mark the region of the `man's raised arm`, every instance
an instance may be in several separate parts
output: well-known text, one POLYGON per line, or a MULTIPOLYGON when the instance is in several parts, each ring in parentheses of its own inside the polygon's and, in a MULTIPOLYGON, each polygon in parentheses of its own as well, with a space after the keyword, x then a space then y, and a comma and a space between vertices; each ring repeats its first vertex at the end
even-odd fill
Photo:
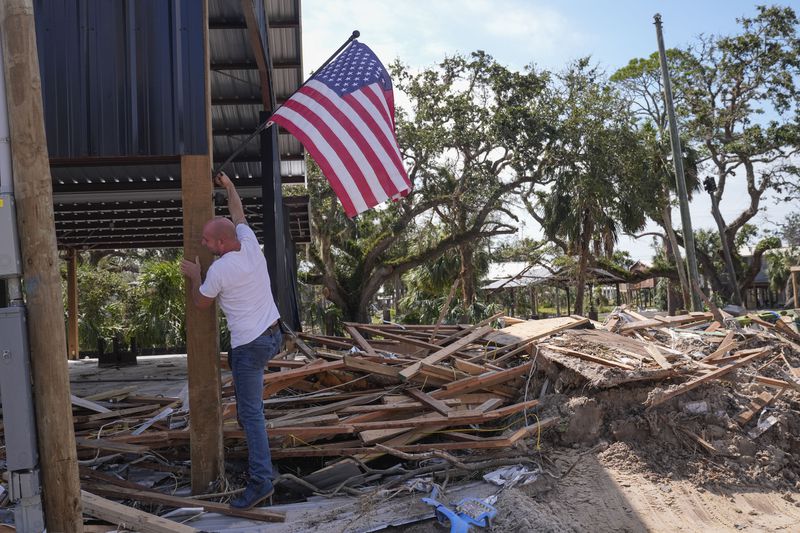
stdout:
POLYGON ((215 183, 226 190, 228 197, 228 208, 231 219, 234 225, 243 224, 247 224, 241 200, 235 187, 231 180, 224 172, 220 172, 214 179, 215 183))

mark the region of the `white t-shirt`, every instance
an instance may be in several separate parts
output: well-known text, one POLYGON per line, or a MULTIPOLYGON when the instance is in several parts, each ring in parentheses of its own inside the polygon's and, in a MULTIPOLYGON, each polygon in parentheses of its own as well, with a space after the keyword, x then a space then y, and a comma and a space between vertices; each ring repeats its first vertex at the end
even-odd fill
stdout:
POLYGON ((237 237, 241 245, 241 250, 227 252, 211 264, 204 282, 199 289, 200 293, 209 298, 216 298, 226 317, 231 336, 231 348, 249 343, 260 335, 280 317, 271 291, 269 275, 265 258, 254 233, 248 225, 239 223, 236 227, 237 237))

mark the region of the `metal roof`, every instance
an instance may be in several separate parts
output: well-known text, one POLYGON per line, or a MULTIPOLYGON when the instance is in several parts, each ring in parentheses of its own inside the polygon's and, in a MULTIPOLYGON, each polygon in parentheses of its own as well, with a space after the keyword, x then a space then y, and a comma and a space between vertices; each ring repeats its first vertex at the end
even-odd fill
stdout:
MULTIPOLYGON (((180 194, 180 155, 206 153, 202 39, 202 3, 189 0, 162 2, 97 2, 90 0, 34 0, 47 137, 50 156, 58 247, 101 248, 182 247, 182 214, 180 194)), ((223 162, 258 125, 260 111, 264 110, 260 75, 248 32, 242 0, 208 0, 212 134, 214 163, 223 162)), ((270 80, 277 102, 281 102, 302 84, 300 0, 255 0, 256 18, 263 32, 267 33, 272 70, 270 80)), ((257 136, 227 170, 241 194, 252 225, 261 238, 261 172, 259 142, 257 136)), ((282 183, 305 183, 304 149, 300 143, 285 132, 279 132, 282 183)), ((309 242, 308 197, 296 196, 284 199, 295 243, 309 242)), ((224 206, 216 206, 217 214, 224 214, 224 206)))

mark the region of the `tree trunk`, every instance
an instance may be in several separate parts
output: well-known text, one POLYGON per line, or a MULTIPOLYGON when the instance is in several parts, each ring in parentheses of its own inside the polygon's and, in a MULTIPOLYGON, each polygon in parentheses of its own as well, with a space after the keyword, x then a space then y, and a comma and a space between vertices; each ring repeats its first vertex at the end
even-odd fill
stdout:
POLYGON ((732 244, 728 243, 728 236, 726 232, 725 224, 720 211, 717 197, 711 192, 711 211, 717 225, 725 264, 728 277, 727 283, 730 296, 734 304, 738 305, 742 305, 742 299, 740 293, 735 269, 732 258, 731 251, 732 244))
POLYGON ((461 280, 462 294, 462 304, 465 314, 474 301, 475 297, 474 270, 474 247, 471 243, 458 246, 461 265, 461 268, 459 276, 461 280))
POLYGON ((686 267, 682 258, 676 236, 672 226, 671 213, 670 207, 667 203, 662 209, 662 215, 665 231, 668 237, 667 244, 667 248, 668 258, 671 253, 678 272, 683 302, 683 308, 687 310, 691 308, 691 294, 686 267))
POLYGON ((593 225, 590 214, 586 211, 583 216, 581 240, 579 254, 579 263, 577 271, 576 289, 574 313, 581 315, 583 314, 584 296, 586 281, 586 272, 588 264, 589 254, 589 250, 593 225))
POLYGON ((667 279, 667 311, 669 316, 675 316, 679 307, 679 303, 683 301, 680 293, 678 290, 678 285, 672 279, 667 279))

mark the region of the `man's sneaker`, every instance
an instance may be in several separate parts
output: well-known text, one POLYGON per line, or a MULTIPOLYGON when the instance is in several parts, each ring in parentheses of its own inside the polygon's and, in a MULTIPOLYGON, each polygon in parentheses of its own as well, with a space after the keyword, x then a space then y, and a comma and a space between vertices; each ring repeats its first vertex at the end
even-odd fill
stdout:
POLYGON ((246 510, 250 509, 265 499, 273 495, 274 491, 274 488, 271 481, 267 480, 260 484, 249 483, 242 494, 230 502, 231 508, 246 510))

